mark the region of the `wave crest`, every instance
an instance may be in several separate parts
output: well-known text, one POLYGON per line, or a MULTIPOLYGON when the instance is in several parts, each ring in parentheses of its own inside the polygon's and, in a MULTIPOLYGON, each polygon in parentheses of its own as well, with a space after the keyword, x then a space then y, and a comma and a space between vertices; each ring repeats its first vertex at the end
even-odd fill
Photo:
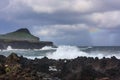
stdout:
POLYGON ((47 57, 51 59, 73 59, 79 57, 91 57, 96 58, 94 57, 103 58, 104 57, 109 58, 113 56, 117 56, 115 57, 120 58, 119 55, 120 57, 120 53, 116 54, 114 54, 116 53, 112 54, 101 52, 97 51, 99 52, 91 52, 93 53, 85 52, 81 51, 80 48, 79 48, 75 46, 59 46, 56 51, 51 54, 47 54, 47 57))

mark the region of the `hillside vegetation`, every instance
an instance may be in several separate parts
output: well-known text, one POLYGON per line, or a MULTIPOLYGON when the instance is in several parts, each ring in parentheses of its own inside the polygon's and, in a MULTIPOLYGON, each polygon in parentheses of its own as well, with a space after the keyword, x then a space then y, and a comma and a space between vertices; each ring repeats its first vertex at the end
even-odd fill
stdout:
POLYGON ((9 41, 24 41, 35 42, 39 42, 39 38, 34 36, 30 33, 28 29, 24 28, 20 29, 14 32, 9 33, 2 35, 0 35, 0 40, 9 41))

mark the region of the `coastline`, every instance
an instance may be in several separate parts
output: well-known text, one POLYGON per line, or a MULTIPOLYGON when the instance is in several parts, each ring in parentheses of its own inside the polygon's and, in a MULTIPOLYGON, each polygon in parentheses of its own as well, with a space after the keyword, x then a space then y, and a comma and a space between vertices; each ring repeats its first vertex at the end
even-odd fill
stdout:
POLYGON ((40 49, 46 46, 55 46, 53 42, 49 41, 41 41, 39 37, 35 36, 32 34, 31 33, 27 28, 23 28, 16 30, 16 31, 4 34, 0 34, 0 49, 3 49, 1 50, 9 48, 7 47, 10 46, 14 49, 40 49))
POLYGON ((49 59, 46 57, 45 57, 41 59, 37 59, 37 58, 33 60, 25 58, 26 57, 20 56, 21 57, 17 56, 14 52, 7 57, 0 55, 0 79, 5 80, 119 80, 120 78, 120 60, 115 57, 98 59, 96 56, 96 58, 88 57, 78 57, 74 59, 68 59, 70 60, 64 59, 55 60, 53 59, 49 59), (7 69, 9 70, 6 70, 7 69))

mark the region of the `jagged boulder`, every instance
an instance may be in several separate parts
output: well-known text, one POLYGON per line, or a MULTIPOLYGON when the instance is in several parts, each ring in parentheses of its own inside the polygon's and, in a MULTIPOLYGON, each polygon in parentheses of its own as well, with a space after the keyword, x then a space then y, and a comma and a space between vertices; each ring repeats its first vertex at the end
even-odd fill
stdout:
POLYGON ((21 58, 16 55, 18 54, 12 53, 6 58, 6 62, 7 64, 11 63, 9 64, 13 63, 11 64, 18 63, 19 63, 20 59, 21 58))

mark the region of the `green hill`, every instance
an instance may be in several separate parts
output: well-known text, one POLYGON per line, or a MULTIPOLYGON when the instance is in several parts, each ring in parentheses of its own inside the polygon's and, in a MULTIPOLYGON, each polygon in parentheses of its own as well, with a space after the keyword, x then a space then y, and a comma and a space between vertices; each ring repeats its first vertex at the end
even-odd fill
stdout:
POLYGON ((31 34, 28 29, 24 28, 23 28, 21 29, 20 29, 14 32, 9 33, 2 35, 0 35, 0 40, 9 41, 22 41, 35 42, 39 42, 39 38, 31 34))

